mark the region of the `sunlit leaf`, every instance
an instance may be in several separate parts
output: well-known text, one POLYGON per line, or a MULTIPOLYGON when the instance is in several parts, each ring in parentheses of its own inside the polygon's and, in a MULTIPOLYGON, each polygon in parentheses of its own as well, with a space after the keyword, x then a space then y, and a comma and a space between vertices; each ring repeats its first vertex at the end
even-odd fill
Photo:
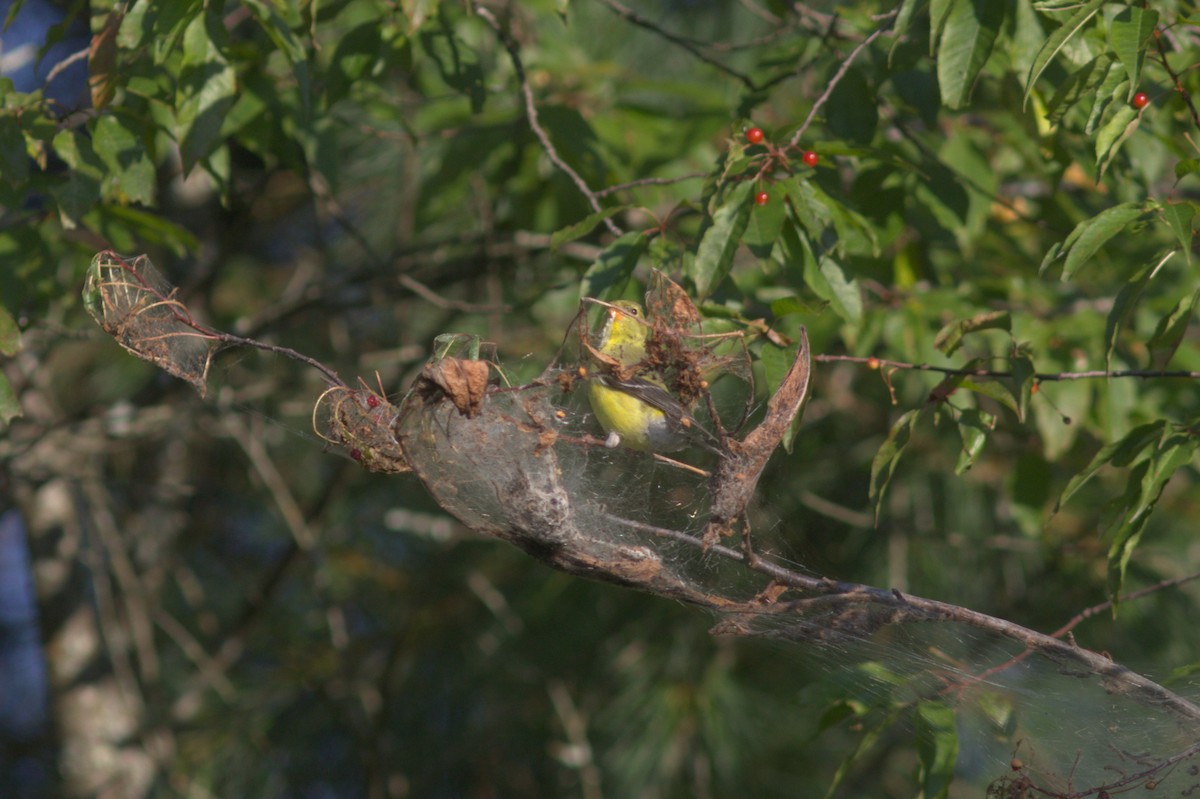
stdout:
POLYGON ((1063 244, 1062 251, 1067 252, 1061 279, 1067 281, 1108 241, 1124 229, 1126 225, 1142 216, 1145 210, 1141 203, 1127 202, 1109 208, 1097 215, 1078 224, 1063 244))
POLYGON ((1115 58, 1110 52, 1104 52, 1071 74, 1069 78, 1063 82, 1047 104, 1047 117, 1051 123, 1055 123, 1082 99, 1094 98, 1098 87, 1108 74, 1115 58))
POLYGON ((1138 126, 1140 119, 1138 112, 1131 105, 1121 103, 1102 126, 1097 133, 1095 145, 1097 176, 1103 175, 1123 144, 1138 126))
POLYGON ((773 183, 764 188, 769 200, 763 205, 755 204, 751 211, 743 237, 743 242, 760 257, 768 257, 781 232, 787 216, 786 187, 773 183))
POLYGON ((732 267, 734 257, 741 242, 741 238, 748 224, 753 206, 751 200, 752 184, 746 180, 730 190, 713 214, 711 221, 703 233, 699 243, 691 273, 699 299, 705 298, 726 276, 732 267))
POLYGON ((1077 8, 1074 14, 1048 37, 1035 58, 1026 83, 1025 98, 1026 102, 1037 81, 1048 66, 1074 36, 1078 35, 1108 0, 1089 0, 1077 8))
POLYGON ((226 114, 235 101, 237 89, 236 73, 214 39, 210 37, 210 31, 216 31, 218 36, 225 38, 223 25, 218 18, 210 22, 213 14, 205 13, 197 16, 189 23, 183 37, 183 65, 177 95, 178 134, 185 170, 189 171, 200 160, 207 156, 219 142, 221 128, 226 114))
POLYGON ((937 60, 937 75, 943 103, 950 108, 961 108, 967 105, 977 77, 987 62, 1005 18, 1008 3, 991 0, 958 0, 950 11, 942 31, 937 60))
POLYGON ((1156 10, 1135 6, 1127 6, 1112 20, 1110 32, 1110 45, 1124 67, 1130 82, 1129 94, 1126 100, 1131 100, 1140 83, 1140 76, 1145 54, 1145 46, 1158 22, 1159 14, 1156 10))
POLYGON ((846 321, 856 325, 861 322, 863 309, 861 291, 857 281, 847 277, 841 265, 828 254, 817 259, 812 257, 805 257, 804 269, 805 283, 822 299, 828 301, 835 312, 846 321))

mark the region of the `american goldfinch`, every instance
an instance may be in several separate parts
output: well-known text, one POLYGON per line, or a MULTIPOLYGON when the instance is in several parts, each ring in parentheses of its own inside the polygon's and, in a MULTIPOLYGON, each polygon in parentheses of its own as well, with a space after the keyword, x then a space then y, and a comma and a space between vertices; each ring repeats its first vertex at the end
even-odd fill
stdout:
MULTIPOLYGON (((607 433, 606 446, 615 447, 621 444, 639 450, 651 452, 674 452, 692 444, 698 444, 719 454, 714 437, 693 418, 655 374, 635 375, 627 379, 615 374, 599 372, 588 379, 588 398, 595 417, 607 433)), ((600 335, 598 351, 624 367, 634 367, 646 357, 646 341, 652 329, 641 320, 645 313, 640 306, 631 301, 617 301, 607 310, 607 319, 600 335)))

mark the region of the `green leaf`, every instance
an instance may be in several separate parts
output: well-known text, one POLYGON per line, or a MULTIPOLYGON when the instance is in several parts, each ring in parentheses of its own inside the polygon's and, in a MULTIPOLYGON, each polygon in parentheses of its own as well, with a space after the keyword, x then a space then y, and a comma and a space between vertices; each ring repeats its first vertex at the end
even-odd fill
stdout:
POLYGON ((149 46, 154 65, 163 65, 165 61, 177 55, 179 42, 187 25, 198 15, 202 15, 201 0, 174 0, 168 3, 155 2, 151 0, 140 0, 130 4, 117 36, 118 46, 128 50, 134 50, 144 46, 149 46))
POLYGON ((1124 67, 1130 83, 1129 91, 1126 101, 1131 101, 1140 81, 1140 75, 1145 55, 1146 44, 1158 22, 1159 15, 1157 11, 1137 6, 1128 6, 1113 18, 1110 30, 1109 43, 1124 67))
MULTIPOLYGON (((958 0, 950 11, 942 31, 937 59, 937 75, 943 103, 954 110, 967 106, 975 81, 989 58, 1006 14, 1008 3, 994 0, 958 0)), ((865 103, 859 103, 873 108, 875 104, 865 103)))
POLYGON ((1124 506, 1118 523, 1112 531, 1112 541, 1108 555, 1108 588, 1115 605, 1122 589, 1128 563, 1142 536, 1149 518, 1167 483, 1178 469, 1190 463, 1200 441, 1188 434, 1175 434, 1166 439, 1150 456, 1131 472, 1125 494, 1122 498, 1124 506))
POLYGON ((1045 39, 1045 33, 1039 16, 1035 11, 1030 0, 1015 0, 1012 5, 1012 21, 1009 27, 1011 33, 1007 38, 1005 50, 1010 65, 1009 69, 1023 81, 1028 77, 1030 68, 1045 39))
POLYGON ((817 730, 824 731, 836 726, 848 718, 861 718, 867 714, 869 708, 861 702, 851 699, 839 699, 826 708, 820 715, 817 725, 817 730))
MULTIPOLYGON (((292 68, 300 101, 298 109, 293 106, 298 125, 303 129, 307 129, 310 124, 312 107, 312 92, 308 66, 308 54, 303 44, 273 3, 262 0, 243 0, 244 4, 279 52, 284 54, 292 68)), ((282 4, 282 8, 288 8, 287 4, 282 4)))
POLYGON ((967 408, 960 412, 956 421, 963 444, 955 469, 955 473, 960 475, 972 467, 979 454, 982 450, 990 433, 994 430, 996 418, 993 414, 974 408, 967 408))
MULTIPOLYGON (((795 361, 798 347, 784 348, 771 345, 765 345, 762 350, 759 357, 763 365, 764 375, 768 396, 772 396, 782 384, 783 380, 795 361)), ((803 406, 793 417, 783 437, 781 442, 785 451, 791 453, 795 437, 798 433, 802 423, 803 411, 803 406)))
POLYGON ((1185 158, 1177 162, 1174 168, 1174 173, 1177 180, 1180 180, 1188 175, 1193 174, 1200 171, 1200 160, 1192 158, 1185 158))
POLYGON ((1170 252, 1155 264, 1147 264, 1142 267, 1127 281, 1118 294, 1106 319, 1105 340, 1106 347, 1105 356, 1106 369, 1111 368, 1111 358, 1115 347, 1117 335, 1129 317, 1149 282, 1163 265, 1174 253, 1170 252))
POLYGON ((1084 127, 1084 133, 1088 135, 1095 134, 1109 114, 1114 104, 1121 105, 1126 105, 1124 99, 1127 93, 1129 85, 1122 67, 1114 60, 1109 66, 1108 70, 1100 84, 1095 91, 1094 100, 1084 127))
POLYGON ((157 176, 154 165, 149 158, 139 137, 125 126, 122 120, 115 115, 104 115, 97 120, 92 138, 92 143, 96 153, 108 169, 104 187, 104 196, 114 197, 123 202, 133 202, 147 205, 154 204, 157 176))
POLYGON ((227 38, 220 17, 211 13, 203 13, 194 18, 187 26, 183 39, 183 59, 176 99, 177 117, 177 133, 185 173, 190 172, 196 163, 206 157, 220 142, 222 125, 229 110, 235 102, 237 91, 236 72, 219 49, 217 41, 227 38))
POLYGON ((1193 223, 1196 213, 1196 204, 1191 201, 1183 201, 1163 204, 1159 206, 1163 217, 1179 242, 1189 264, 1191 263, 1191 250, 1193 235, 1193 223))
POLYGON ((97 208, 101 218, 114 221, 131 232, 141 243, 163 245, 171 250, 176 256, 181 257, 198 250, 199 242, 195 235, 186 228, 154 213, 127 206, 107 204, 97 208))
POLYGON ((969 2, 969 0, 930 0, 930 17, 929 56, 934 57, 937 53, 937 48, 942 40, 942 33, 949 17, 957 4, 963 2, 969 2))
POLYGON ((1032 394, 1032 388, 1036 372, 1034 365, 1024 346, 1016 346, 1010 361, 1010 367, 1012 374, 1012 392, 1017 402, 1017 417, 1019 421, 1024 422, 1026 418, 1029 404, 1032 394))
POLYGON ((1115 111, 1098 131, 1095 144, 1097 179, 1102 176, 1122 145, 1138 126, 1140 119, 1139 112, 1130 105, 1122 103, 1116 107, 1115 111))
POLYGON ((581 286, 581 296, 604 300, 621 299, 647 244, 646 238, 642 233, 634 231, 623 235, 612 242, 604 249, 585 273, 581 286))
POLYGON ((9 424, 12 419, 22 415, 22 411, 19 403, 6 376, 0 373, 0 424, 5 425, 9 424))
POLYGON ((21 342, 20 330, 15 321, 6 309, 0 305, 0 355, 11 357, 19 351, 21 342))
POLYGON ((970 318, 955 321, 947 324, 939 331, 934 340, 934 346, 947 355, 952 355, 960 346, 965 335, 983 330, 996 329, 1011 332, 1011 314, 1007 311, 993 311, 979 314, 970 318))
POLYGON ((1166 420, 1159 419, 1136 427, 1118 441, 1104 446, 1093 458, 1085 468, 1071 479, 1056 502, 1054 509, 1055 513, 1085 484, 1103 467, 1110 464, 1119 467, 1127 466, 1146 448, 1162 437, 1167 424, 1166 420))
POLYGON ((614 207, 607 208, 589 215, 580 221, 554 232, 551 237, 551 250, 556 251, 561 245, 581 238, 592 232, 595 228, 606 220, 611 218, 628 209, 629 205, 622 205, 614 207))
POLYGON ((884 442, 872 461, 869 496, 869 500, 874 504, 876 524, 878 522, 882 501, 900 458, 909 442, 917 421, 924 409, 908 410, 893 424, 884 442))
POLYGON ((768 196, 768 202, 762 206, 754 204, 742 240, 759 258, 768 258, 781 232, 787 216, 786 188, 776 183, 771 183, 764 190, 768 196))
POLYGON ((1067 111, 1082 99, 1095 99, 1097 87, 1103 82, 1114 62, 1115 58, 1110 52, 1104 52, 1071 74, 1061 85, 1047 104, 1046 117, 1052 123, 1057 123, 1067 111))
POLYGON ((888 62, 888 68, 892 67, 893 57, 898 46, 905 39, 912 21, 918 11, 925 6, 927 0, 903 0, 893 24, 893 44, 889 51, 888 62))
POLYGON ((68 129, 59 132, 53 139, 53 147, 55 152, 69 168, 64 181, 54 186, 53 195, 57 202, 64 227, 74 228, 82 217, 93 208, 100 198, 100 186, 104 171, 104 166, 93 150, 89 139, 76 130, 68 129))
POLYGON ((1091 19, 1108 0, 1088 0, 1062 25, 1050 34, 1042 46, 1034 60, 1025 84, 1024 100, 1027 102, 1036 82, 1049 65, 1072 38, 1079 34, 1091 19))
MULTIPOLYGON (((1142 216, 1146 209, 1141 203, 1127 202, 1112 207, 1091 218, 1079 223, 1065 241, 1061 250, 1067 254, 1061 279, 1067 281, 1110 239, 1123 230, 1126 225, 1142 216)), ((1048 265, 1044 261, 1042 271, 1048 265)))
POLYGON ((828 301, 836 313, 847 322, 856 325, 861 324, 863 307, 861 292, 857 281, 847 278, 840 264, 827 254, 818 259, 810 255, 804 261, 804 276, 806 284, 822 299, 828 301))
POLYGON ((921 799, 946 799, 953 781, 959 746, 955 711, 944 702, 922 701, 917 705, 914 722, 914 730, 920 766, 921 799))
POLYGON ((691 270, 691 276, 696 286, 698 300, 707 296, 728 275, 743 234, 749 222, 753 205, 750 199, 753 186, 750 181, 743 181, 731 190, 713 213, 711 221, 702 234, 691 270))
POLYGON ((1171 312, 1160 320, 1153 335, 1147 345, 1150 355, 1150 369, 1165 369, 1181 343, 1189 325, 1193 311, 1200 296, 1200 290, 1196 290, 1192 295, 1182 298, 1171 312))
POLYGON ((971 378, 965 378, 960 382, 959 387, 987 397, 999 403, 1010 410, 1016 416, 1021 417, 1020 405, 1010 389, 1004 384, 994 380, 975 380, 971 378))

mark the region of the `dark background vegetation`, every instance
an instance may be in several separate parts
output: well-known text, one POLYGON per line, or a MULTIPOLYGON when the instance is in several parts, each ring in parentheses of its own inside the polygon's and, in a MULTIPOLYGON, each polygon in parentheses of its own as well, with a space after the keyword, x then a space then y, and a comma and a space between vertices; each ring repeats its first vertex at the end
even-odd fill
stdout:
MULTIPOLYGON (((447 517, 412 476, 373 475, 325 448, 308 431, 321 377, 290 361, 240 349, 217 356, 206 397, 118 349, 84 314, 78 292, 97 249, 149 254, 197 316, 217 328, 285 345, 398 393, 410 385, 440 332, 481 334, 517 378, 536 375, 557 350, 585 292, 618 292, 600 276, 664 269, 696 294, 707 314, 764 323, 791 339, 804 324, 818 356, 814 394, 792 452, 778 452, 760 487, 763 544, 811 572, 935 597, 1051 632, 1089 605, 1196 571, 1195 383, 1200 351, 1189 324, 1197 282, 1192 253, 1200 123, 1195 110, 1197 35, 1187 4, 957 0, 854 2, 541 0, 525 3, 354 0, 147 3, 63 3, 55 24, 27 35, 41 72, 0 80, 0 405, 0 510, 16 509, 0 527, 4 619, 0 791, 7 796, 609 796, 823 796, 977 795, 978 787, 937 788, 932 757, 915 745, 905 714, 869 705, 837 656, 708 635, 713 619, 671 602, 557 574, 447 517), (621 232, 657 230, 640 258, 621 258, 604 223, 572 238, 552 234, 593 214, 593 201, 621 232), (1052 517, 1056 500, 1104 446, 1151 422, 1159 435, 1117 454, 1052 517), (944 375, 905 368, 922 363, 995 372, 931 397, 944 375), (753 123, 776 149, 802 131, 786 163, 743 138, 753 123), (946 327, 970 319, 960 349, 947 343, 946 327), (43 659, 31 641, 33 576, 43 659)), ((1188 676, 1197 661, 1195 588, 1182 584, 1099 613, 1073 631, 1078 642, 1161 679, 1188 676)), ((5 3, 22 25, 46 3, 5 3)), ((21 46, 15 22, 3 32, 5 62, 21 46)), ((1068 719, 1075 699, 1041 697, 1068 719)))

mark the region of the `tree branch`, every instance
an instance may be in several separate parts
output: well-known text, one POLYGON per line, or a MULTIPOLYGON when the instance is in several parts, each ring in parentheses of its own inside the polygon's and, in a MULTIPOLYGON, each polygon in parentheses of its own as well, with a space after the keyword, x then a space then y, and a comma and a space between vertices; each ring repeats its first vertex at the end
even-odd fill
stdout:
MULTIPOLYGON (((526 75, 516 42, 505 32, 492 12, 485 7, 476 7, 476 14, 486 21, 493 30, 509 54, 520 88, 529 125, 553 164, 561 171, 568 176, 587 200, 594 211, 598 212, 602 210, 598 195, 590 188, 585 180, 560 156, 546 131, 540 125, 537 109, 532 90, 526 75)), ((605 226, 613 235, 620 236, 624 232, 610 219, 603 219, 605 226)))

